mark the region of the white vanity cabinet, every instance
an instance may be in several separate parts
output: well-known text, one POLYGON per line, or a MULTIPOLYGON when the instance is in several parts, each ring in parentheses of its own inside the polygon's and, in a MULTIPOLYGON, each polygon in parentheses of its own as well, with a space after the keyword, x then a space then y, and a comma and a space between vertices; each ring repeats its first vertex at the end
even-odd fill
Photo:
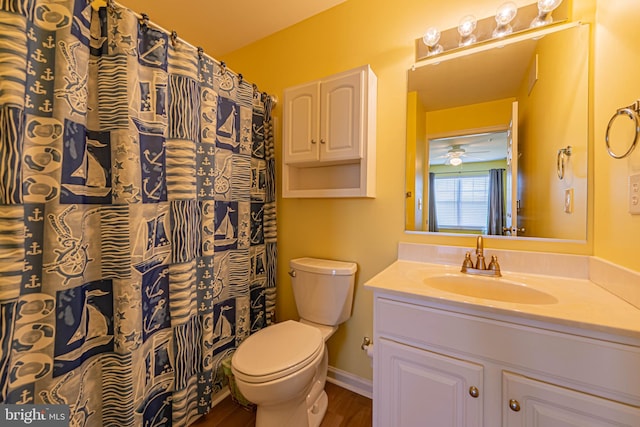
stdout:
POLYGON ((540 321, 501 314, 497 315, 460 306, 376 290, 374 296, 374 427, 434 426, 537 427, 577 427, 640 426, 640 347, 614 335, 557 325, 540 321))
POLYGON ((377 78, 368 65, 284 90, 283 123, 283 197, 373 197, 375 189, 375 131, 377 78))
POLYGON ((482 399, 479 391, 483 389, 483 365, 445 356, 383 338, 375 344, 380 367, 379 376, 376 382, 385 386, 380 388, 376 404, 377 414, 376 418, 378 426, 425 426, 482 427, 482 399))
MULTIPOLYGON (((589 427, 640 426, 640 409, 586 393, 550 384, 508 372, 503 372, 503 402, 508 403, 502 407, 503 415, 503 425, 511 427, 589 427)), ((638 376, 640 372, 628 373, 638 376)))

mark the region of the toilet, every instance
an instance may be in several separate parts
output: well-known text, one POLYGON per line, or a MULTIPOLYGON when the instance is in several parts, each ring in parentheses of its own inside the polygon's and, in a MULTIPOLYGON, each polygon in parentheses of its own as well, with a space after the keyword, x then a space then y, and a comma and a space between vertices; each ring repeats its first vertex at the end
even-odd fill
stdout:
POLYGON ((328 356, 326 342, 343 322, 351 316, 356 267, 356 263, 310 258, 298 258, 290 261, 290 273, 293 292, 300 319, 296 321, 290 320, 268 326, 250 336, 238 346, 232 358, 232 370, 237 386, 244 397, 257 405, 256 427, 318 427, 326 412, 328 400, 324 388, 327 376, 328 356))

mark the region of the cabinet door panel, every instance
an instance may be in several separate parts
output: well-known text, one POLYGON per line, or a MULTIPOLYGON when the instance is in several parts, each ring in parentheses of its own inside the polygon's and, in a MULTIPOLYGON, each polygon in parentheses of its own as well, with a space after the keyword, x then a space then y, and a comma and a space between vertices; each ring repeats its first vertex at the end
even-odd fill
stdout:
POLYGON ((376 345, 379 346, 377 355, 379 359, 374 377, 376 392, 375 396, 377 408, 376 422, 379 427, 387 426, 402 427, 418 426, 447 427, 481 427, 482 420, 483 369, 481 365, 441 355, 384 339, 380 339, 376 345), (479 395, 475 398, 470 395, 469 391, 472 386, 477 388, 479 395))
POLYGON ((620 427, 624 426, 633 427, 640 426, 640 408, 630 406, 573 390, 534 380, 514 374, 505 372, 503 376, 503 418, 505 427, 620 427), (516 412, 509 408, 509 402, 512 398, 518 402, 520 410, 516 412))
POLYGON ((285 164, 314 161, 319 160, 319 135, 318 131, 320 82, 314 82, 309 84, 286 90, 284 96, 284 136, 285 144, 284 160, 285 164))
POLYGON ((349 160, 362 158, 363 136, 363 114, 366 107, 364 103, 364 71, 360 70, 346 75, 323 81, 321 89, 321 119, 320 138, 322 143, 320 148, 322 161, 330 161, 349 160))

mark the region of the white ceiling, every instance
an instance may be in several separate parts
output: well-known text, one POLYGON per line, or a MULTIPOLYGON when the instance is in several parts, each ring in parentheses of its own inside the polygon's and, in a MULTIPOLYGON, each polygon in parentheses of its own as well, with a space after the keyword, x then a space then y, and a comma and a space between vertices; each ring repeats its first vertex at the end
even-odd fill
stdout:
POLYGON ((178 2, 174 0, 117 0, 116 2, 138 13, 146 13, 151 21, 169 31, 176 31, 179 37, 192 45, 203 47, 208 54, 217 58, 297 23, 347 0, 196 0, 178 2))
POLYGON ((452 157, 451 153, 458 151, 458 156, 466 163, 485 162, 497 160, 505 160, 507 153, 508 138, 507 131, 497 131, 493 132, 444 138, 432 139, 429 140, 429 165, 440 165, 447 164, 447 160, 452 157))

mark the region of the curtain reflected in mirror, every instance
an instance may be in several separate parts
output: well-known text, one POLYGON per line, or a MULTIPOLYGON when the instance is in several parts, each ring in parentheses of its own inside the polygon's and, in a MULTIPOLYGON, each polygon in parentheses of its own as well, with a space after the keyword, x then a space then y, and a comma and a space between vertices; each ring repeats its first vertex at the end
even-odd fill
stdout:
MULTIPOLYGON (((438 226, 437 219, 437 215, 435 195, 435 191, 429 191, 428 208, 428 231, 433 232, 439 231, 438 226)), ((429 174, 429 188, 435 188, 435 173, 431 172, 429 174)))
POLYGON ((492 235, 502 235, 505 227, 506 227, 505 216, 505 192, 504 169, 491 169, 489 172, 489 192, 488 227, 487 234, 492 235))

